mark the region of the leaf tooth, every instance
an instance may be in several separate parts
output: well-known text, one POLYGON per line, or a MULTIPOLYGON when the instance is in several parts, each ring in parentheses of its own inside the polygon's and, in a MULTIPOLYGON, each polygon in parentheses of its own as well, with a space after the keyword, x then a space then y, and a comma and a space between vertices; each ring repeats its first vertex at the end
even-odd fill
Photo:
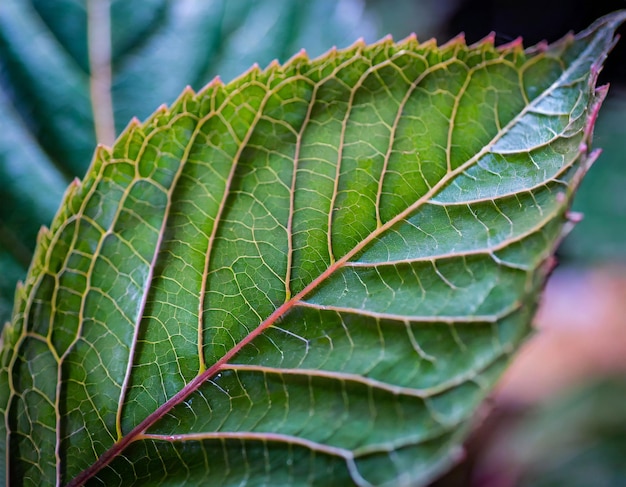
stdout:
MULTIPOLYGON (((464 32, 461 32, 440 46, 440 50, 453 49, 460 47, 467 47, 466 37, 464 32)), ((436 39, 431 39, 425 43, 427 44, 432 42, 435 43, 436 48, 436 39)))
MULTIPOLYGON (((306 49, 302 48, 299 52, 292 56, 285 64, 285 66, 300 62, 308 62, 310 59, 306 49)), ((336 47, 332 47, 328 52, 329 54, 334 48, 334 52, 336 52, 336 47)))
POLYGON ((523 51, 523 39, 520 35, 518 37, 506 43, 500 45, 496 48, 502 52, 517 51, 523 51))
MULTIPOLYGON (((462 48, 465 44, 465 38, 463 32, 442 45, 441 49, 452 47, 452 49, 456 48, 460 44, 462 48)), ((426 41, 421 43, 422 49, 427 50, 433 50, 437 49, 437 41, 435 38, 431 38, 426 41)))
POLYGON ((598 158, 602 152, 602 148, 598 148, 593 150, 589 153, 587 157, 586 164, 590 167, 598 158))
POLYGON ((470 49, 482 49, 486 48, 489 49, 493 49, 495 45, 495 39, 496 35, 494 31, 492 31, 481 39, 469 46, 470 49))
POLYGON ((282 67, 278 60, 276 58, 272 60, 265 69, 264 71, 271 70, 278 70, 282 69, 282 67))
POLYGON ((218 75, 216 76, 215 76, 207 86, 207 88, 211 88, 222 87, 224 86, 224 84, 220 76, 218 75))
POLYGON ((37 235, 37 239, 36 239, 38 246, 42 240, 47 238, 51 238, 52 234, 50 230, 47 226, 43 225, 42 225, 39 230, 37 235))
MULTIPOLYGON (((585 141, 591 141, 593 134, 593 129, 598 116, 599 111, 607 95, 609 86, 605 85, 600 87, 595 90, 595 98, 594 100, 588 116, 587 123, 584 130, 585 141)), ((595 76, 591 76, 590 82, 595 84, 595 76)), ((590 86, 594 86, 593 84, 590 86)))
POLYGON ((412 32, 406 37, 397 43, 400 45, 404 45, 405 44, 410 45, 414 44, 416 45, 418 44, 418 40, 417 36, 415 32, 412 32))
MULTIPOLYGON (((363 49, 367 46, 363 37, 360 37, 352 44, 348 47, 348 50, 352 49, 356 49, 359 50, 363 49)), ((373 45, 379 45, 385 38, 382 39, 374 43, 373 45)))
POLYGON ((538 43, 531 47, 527 49, 527 53, 530 54, 541 54, 547 52, 550 46, 546 40, 542 40, 538 42, 538 43))
POLYGON ((154 127, 158 126, 160 122, 168 115, 168 108, 166 104, 161 104, 155 111, 155 112, 144 121, 142 128, 154 127))
POLYGON ((119 134, 116 139, 113 145, 113 149, 114 148, 119 145, 120 141, 125 138, 131 138, 134 132, 142 128, 142 122, 136 117, 132 117, 128 123, 125 127, 119 134))
POLYGON ((174 105, 179 103, 183 103, 188 100, 193 98, 197 95, 195 91, 190 85, 186 85, 185 87, 179 96, 172 105, 174 105))
POLYGON ((208 83, 197 92, 197 97, 210 97, 210 92, 215 91, 224 87, 225 85, 220 76, 217 75, 208 83))
POLYGON ((127 126, 128 129, 135 129, 141 126, 141 121, 135 116, 131 118, 131 119, 127 126))
POLYGON ((251 81, 257 78, 261 71, 260 67, 258 63, 254 63, 249 69, 245 71, 240 75, 232 80, 229 84, 231 86, 239 85, 246 81, 251 81))
POLYGON ((329 56, 327 57, 331 60, 334 60, 336 57, 338 53, 338 51, 337 46, 332 46, 329 50, 324 53, 323 56, 329 56))

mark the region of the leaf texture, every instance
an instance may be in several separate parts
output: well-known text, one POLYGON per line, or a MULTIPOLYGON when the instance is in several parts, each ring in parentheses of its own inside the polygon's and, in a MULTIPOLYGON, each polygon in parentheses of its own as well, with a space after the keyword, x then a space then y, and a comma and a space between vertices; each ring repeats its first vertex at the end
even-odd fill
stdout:
POLYGON ((85 180, 73 182, 50 229, 42 231, 26 284, 19 289, 12 322, 3 332, 0 408, 4 414, 1 468, 7 484, 166 485, 207 482, 213 485, 423 485, 453 462, 472 414, 496 381, 512 353, 527 333, 557 243, 569 224, 567 211, 574 189, 597 154, 589 152, 591 130, 605 90, 595 90, 596 77, 625 13, 603 18, 582 34, 524 51, 519 41, 496 49, 491 38, 469 48, 460 37, 440 47, 411 37, 397 44, 388 38, 370 46, 360 43, 310 61, 303 51, 284 65, 251 70, 225 86, 218 78, 197 94, 188 88, 172 106, 161 108, 143 123, 134 120, 111 148, 99 146, 85 180))

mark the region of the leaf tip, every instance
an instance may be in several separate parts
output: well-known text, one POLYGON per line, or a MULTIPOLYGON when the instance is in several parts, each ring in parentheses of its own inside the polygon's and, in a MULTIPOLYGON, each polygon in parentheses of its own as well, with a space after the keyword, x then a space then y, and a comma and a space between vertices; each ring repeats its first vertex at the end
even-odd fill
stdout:
POLYGON ((622 23, 626 22, 626 9, 621 9, 608 14, 598 19, 586 29, 578 33, 575 37, 579 39, 586 37, 606 28, 611 31, 615 31, 622 23))

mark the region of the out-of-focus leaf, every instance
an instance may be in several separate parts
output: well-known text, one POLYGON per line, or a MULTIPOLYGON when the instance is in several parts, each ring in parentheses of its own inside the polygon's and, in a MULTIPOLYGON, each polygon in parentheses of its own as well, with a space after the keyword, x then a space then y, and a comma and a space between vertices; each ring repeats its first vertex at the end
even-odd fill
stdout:
POLYGON ((367 11, 372 13, 379 31, 392 35, 397 38, 402 38, 414 33, 419 33, 419 39, 423 41, 432 37, 436 37, 446 30, 445 25, 449 17, 461 0, 422 0, 418 1, 412 0, 394 0, 393 5, 384 0, 365 0, 367 11))
POLYGON ((610 487, 626 485, 626 465, 623 460, 626 447, 626 382, 623 377, 614 376, 580 386, 575 390, 552 400, 531 412, 508 427, 502 429, 490 449, 482 466, 483 475, 506 478, 507 485, 542 487, 558 487, 562 486, 581 487, 610 487))
POLYGON ((19 123, 15 113, 6 95, 0 87, 0 319, 0 327, 4 322, 6 317, 10 316, 17 279, 23 279, 25 270, 30 262, 39 227, 31 221, 51 221, 66 186, 64 178, 54 167, 47 164, 46 158, 23 125, 19 123))
POLYGON ((619 261, 626 262, 626 197, 624 193, 626 186, 626 94, 617 92, 609 98, 599 116, 594 133, 594 142, 604 150, 598 162, 583 183, 573 208, 582 213, 584 218, 564 242, 561 253, 564 258, 573 258, 580 262, 610 262, 619 261))
MULTIPOLYGON (((0 282, 0 326, 9 318, 17 278, 24 277, 39 227, 50 222, 63 190, 74 176, 82 176, 89 164, 96 141, 93 111, 94 103, 100 113, 113 112, 114 126, 107 131, 121 131, 132 117, 146 118, 159 104, 172 102, 187 84, 198 90, 218 73, 226 80, 245 70, 254 62, 264 65, 277 58, 283 61, 301 48, 316 56, 334 45, 346 46, 359 36, 374 37, 359 0, 324 0, 312 2, 301 0, 144 0, 137 2, 122 0, 3 0, 0 5, 0 183, 2 194, 0 209, 0 257, 2 264, 0 282), (111 11, 111 107, 93 97, 90 88, 90 60, 88 39, 95 29, 108 23, 99 12, 106 12, 111 11)), ((91 43, 99 54, 106 54, 108 37, 106 31, 91 43)))
POLYGON ((594 157, 588 150, 590 132, 605 91, 594 91, 597 74, 625 13, 605 18, 580 35, 524 52, 519 42, 497 50, 489 39, 469 49, 460 38, 441 47, 408 39, 397 45, 390 38, 370 46, 360 43, 311 61, 303 52, 283 66, 274 64, 262 72, 255 68, 225 86, 217 80, 198 94, 188 88, 170 108, 161 108, 143 124, 134 120, 111 149, 100 147, 85 179, 72 185, 49 231, 42 232, 28 279, 19 292, 12 323, 4 329, 0 376, 1 469, 10 485, 92 481, 104 485, 210 482, 214 485, 421 485, 449 465, 475 408, 490 389, 528 328, 555 249, 563 231, 572 194, 594 157))

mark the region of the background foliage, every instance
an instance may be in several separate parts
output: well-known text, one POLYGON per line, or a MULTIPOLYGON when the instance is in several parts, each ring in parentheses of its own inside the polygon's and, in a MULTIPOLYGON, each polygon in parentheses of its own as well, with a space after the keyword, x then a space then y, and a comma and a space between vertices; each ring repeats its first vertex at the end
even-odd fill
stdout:
MULTIPOLYGON (((433 35, 443 40, 464 30, 470 43, 495 30, 499 41, 506 42, 522 34, 528 46, 542 39, 553 41, 569 30, 579 30, 601 15, 624 6, 626 2, 570 2, 564 11, 561 2, 537 1, 525 2, 477 0, 469 1, 402 0, 388 3, 382 0, 302 1, 296 0, 236 1, 152 0, 141 2, 111 1, 113 42, 112 86, 114 131, 118 133, 134 115, 142 120, 160 104, 172 102, 187 83, 197 90, 218 73, 225 82, 257 61, 262 67, 275 58, 284 61, 303 47, 313 57, 334 45, 345 47, 361 36, 368 42, 391 32, 397 40, 415 30, 421 40, 433 35)), ((0 6, 0 235, 0 323, 8 319, 16 280, 24 277, 40 225, 49 223, 71 178, 82 176, 89 163, 96 141, 110 142, 106 113, 93 108, 88 75, 95 67, 89 64, 86 27, 89 13, 83 3, 70 0, 4 0, 0 6)), ((601 81, 613 84, 596 128, 595 145, 607 150, 584 181, 574 206, 587 216, 564 243, 560 252, 562 268, 572 270, 569 281, 612 268, 611 275, 618 275, 626 260, 626 198, 622 195, 626 182, 626 146, 624 140, 626 121, 626 89, 622 83, 625 69, 623 42, 610 58, 601 81)), ((469 468, 440 482, 450 485, 457 479, 475 475, 469 468)), ((584 427, 574 414, 568 428, 584 427)), ((603 441, 604 430, 592 430, 598 441, 603 441)), ((602 397, 610 396, 611 387, 606 385, 602 397)), ((615 316, 626 316, 622 309, 615 312, 615 316)), ((616 411, 607 405, 609 416, 616 411)))

